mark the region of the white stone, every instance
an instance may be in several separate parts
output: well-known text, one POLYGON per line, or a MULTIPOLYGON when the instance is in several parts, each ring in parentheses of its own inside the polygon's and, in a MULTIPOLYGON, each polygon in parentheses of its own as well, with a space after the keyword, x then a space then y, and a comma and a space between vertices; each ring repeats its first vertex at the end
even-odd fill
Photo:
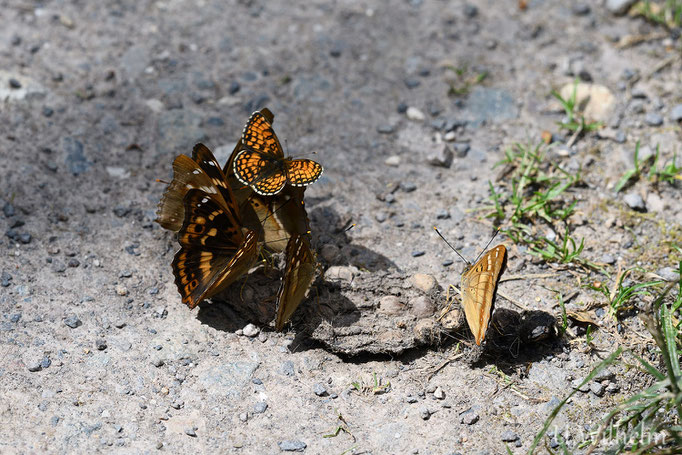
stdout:
POLYGON ((414 107, 408 107, 407 112, 406 110, 406 115, 409 120, 416 121, 423 121, 425 120, 425 116, 423 112, 422 112, 418 109, 414 107))

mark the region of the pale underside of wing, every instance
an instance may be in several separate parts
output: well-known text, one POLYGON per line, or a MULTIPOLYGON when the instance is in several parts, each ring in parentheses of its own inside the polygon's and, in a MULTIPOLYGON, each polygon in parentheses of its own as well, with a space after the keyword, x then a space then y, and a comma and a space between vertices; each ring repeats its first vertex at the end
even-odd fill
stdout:
POLYGON ((503 245, 499 245, 486 253, 470 270, 463 274, 461 283, 462 293, 462 301, 467 322, 479 346, 484 339, 490 319, 492 306, 498 279, 504 265, 506 250, 503 245))

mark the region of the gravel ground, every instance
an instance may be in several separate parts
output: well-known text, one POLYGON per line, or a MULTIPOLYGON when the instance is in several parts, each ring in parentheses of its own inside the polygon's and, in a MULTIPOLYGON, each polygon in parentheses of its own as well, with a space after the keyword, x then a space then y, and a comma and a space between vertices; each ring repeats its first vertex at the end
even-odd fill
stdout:
MULTIPOLYGON (((658 247, 681 240, 682 208, 679 186, 643 179, 621 193, 613 191, 616 181, 632 166, 635 144, 651 156, 659 145, 662 164, 679 150, 682 109, 679 35, 622 13, 619 3, 529 1, 524 10, 516 2, 421 0, 383 2, 183 1, 179 0, 88 2, 10 0, 0 4, 0 207, 0 358, 0 453, 262 453, 487 454, 525 453, 551 410, 619 343, 647 353, 653 342, 636 316, 616 323, 603 308, 594 313, 601 327, 590 346, 583 337, 558 339, 500 354, 482 352, 465 332, 418 344, 404 328, 401 309, 424 305, 430 314, 443 306, 447 284, 459 282, 460 262, 430 228, 436 224, 465 257, 474 258, 490 237, 488 180, 494 181, 506 149, 515 143, 537 143, 543 130, 555 133, 552 159, 574 172, 581 168, 584 183, 570 195, 577 201, 574 236, 585 239, 584 255, 612 272, 635 265, 675 279, 674 264, 658 247), (269 323, 238 311, 238 296, 192 311, 181 304, 170 266, 177 241, 152 220, 174 157, 202 141, 225 163, 251 111, 268 106, 276 115, 275 128, 289 156, 312 156, 326 167, 323 177, 305 192, 318 259, 325 270, 285 333, 275 333, 269 323), (565 146, 571 136, 557 127, 564 115, 550 94, 577 78, 605 87, 590 100, 593 117, 603 120, 604 128, 565 146), (310 321, 331 294, 355 306, 359 330, 333 333, 334 321, 310 321), (357 226, 344 234, 337 231, 351 220, 357 226)), ((578 392, 558 418, 546 444, 556 447, 559 432, 575 447, 609 407, 647 385, 647 376, 619 363, 578 392)), ((549 267, 509 241, 508 274, 549 274, 546 278, 504 282, 499 288, 529 309, 560 317, 554 291, 580 290, 567 309, 595 301, 599 296, 579 288, 571 267, 549 267)), ((258 271, 246 283, 247 300, 275 294, 279 279, 258 271)), ((515 308, 506 300, 498 299, 499 308, 515 308)))

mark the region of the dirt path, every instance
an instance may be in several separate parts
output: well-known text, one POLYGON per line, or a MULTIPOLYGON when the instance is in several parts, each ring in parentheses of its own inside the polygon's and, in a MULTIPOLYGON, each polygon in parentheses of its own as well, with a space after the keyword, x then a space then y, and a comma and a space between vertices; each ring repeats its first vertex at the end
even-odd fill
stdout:
MULTIPOLYGON (((437 346, 397 349, 393 355, 339 355, 323 330, 310 339, 310 319, 322 297, 308 299, 286 334, 261 324, 252 338, 237 330, 250 322, 223 303, 192 311, 182 305, 169 267, 178 243, 152 220, 164 186, 154 180, 170 178, 172 159, 201 140, 225 162, 251 112, 267 106, 276 114, 275 127, 290 156, 310 154, 325 166, 324 177, 305 192, 315 243, 323 268, 333 267, 344 297, 386 324, 393 316, 375 312, 386 295, 411 309, 420 295, 440 307, 447 284, 458 282, 462 265, 430 228, 435 224, 468 258, 475 258, 492 233, 488 180, 505 190, 494 166, 514 143, 537 144, 544 129, 556 135, 547 160, 583 177, 566 198, 577 201, 573 236, 586 239, 583 255, 612 273, 637 264, 651 272, 670 273, 670 243, 679 243, 682 208, 679 186, 643 178, 617 194, 613 186, 632 164, 636 141, 651 152, 660 146, 661 164, 669 162, 680 145, 680 39, 640 19, 618 17, 603 7, 531 0, 525 10, 495 1, 296 2, 159 0, 126 2, 5 2, 0 8, 0 175, 0 250, 0 453, 275 453, 289 449, 311 453, 480 454, 525 453, 551 410, 618 342, 644 349, 652 342, 637 317, 625 318, 623 332, 604 308, 595 313, 601 326, 589 350, 584 338, 555 340, 530 349, 482 357, 464 331, 437 346), (571 133, 556 127, 565 115, 549 93, 578 78, 607 87, 611 103, 599 133, 589 133, 567 148, 571 133), (431 275, 441 287, 421 289, 414 282, 416 273, 431 275), (336 232, 351 219, 357 227, 341 235, 336 232)), ((500 290, 526 306, 559 317, 555 291, 579 290, 568 310, 599 301, 599 294, 579 288, 575 279, 613 281, 575 266, 549 266, 502 236, 509 248, 509 275, 551 273, 553 277, 500 283, 500 290)), ((646 378, 624 365, 610 369, 575 397, 554 423, 573 446, 584 440, 586 429, 608 408, 645 384, 646 378)), ((246 286, 253 298, 275 294, 278 280, 262 280, 265 287, 246 286)), ((365 333, 365 345, 385 341, 378 330, 365 333)), ((337 292, 321 279, 319 297, 337 292)), ((500 308, 516 307, 498 298, 500 308)))

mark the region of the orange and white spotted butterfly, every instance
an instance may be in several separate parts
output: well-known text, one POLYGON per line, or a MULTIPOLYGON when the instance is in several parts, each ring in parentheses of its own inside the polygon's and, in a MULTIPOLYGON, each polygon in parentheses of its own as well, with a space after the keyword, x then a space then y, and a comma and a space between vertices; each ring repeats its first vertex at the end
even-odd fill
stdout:
POLYGON ((297 159, 285 158, 281 145, 273 129, 270 121, 261 112, 256 111, 250 117, 243 131, 241 142, 243 149, 238 152, 233 161, 233 169, 235 177, 243 184, 251 187, 256 193, 266 196, 274 195, 280 192, 287 183, 294 186, 306 186, 314 182, 321 176, 323 169, 319 163, 308 159, 297 159))

